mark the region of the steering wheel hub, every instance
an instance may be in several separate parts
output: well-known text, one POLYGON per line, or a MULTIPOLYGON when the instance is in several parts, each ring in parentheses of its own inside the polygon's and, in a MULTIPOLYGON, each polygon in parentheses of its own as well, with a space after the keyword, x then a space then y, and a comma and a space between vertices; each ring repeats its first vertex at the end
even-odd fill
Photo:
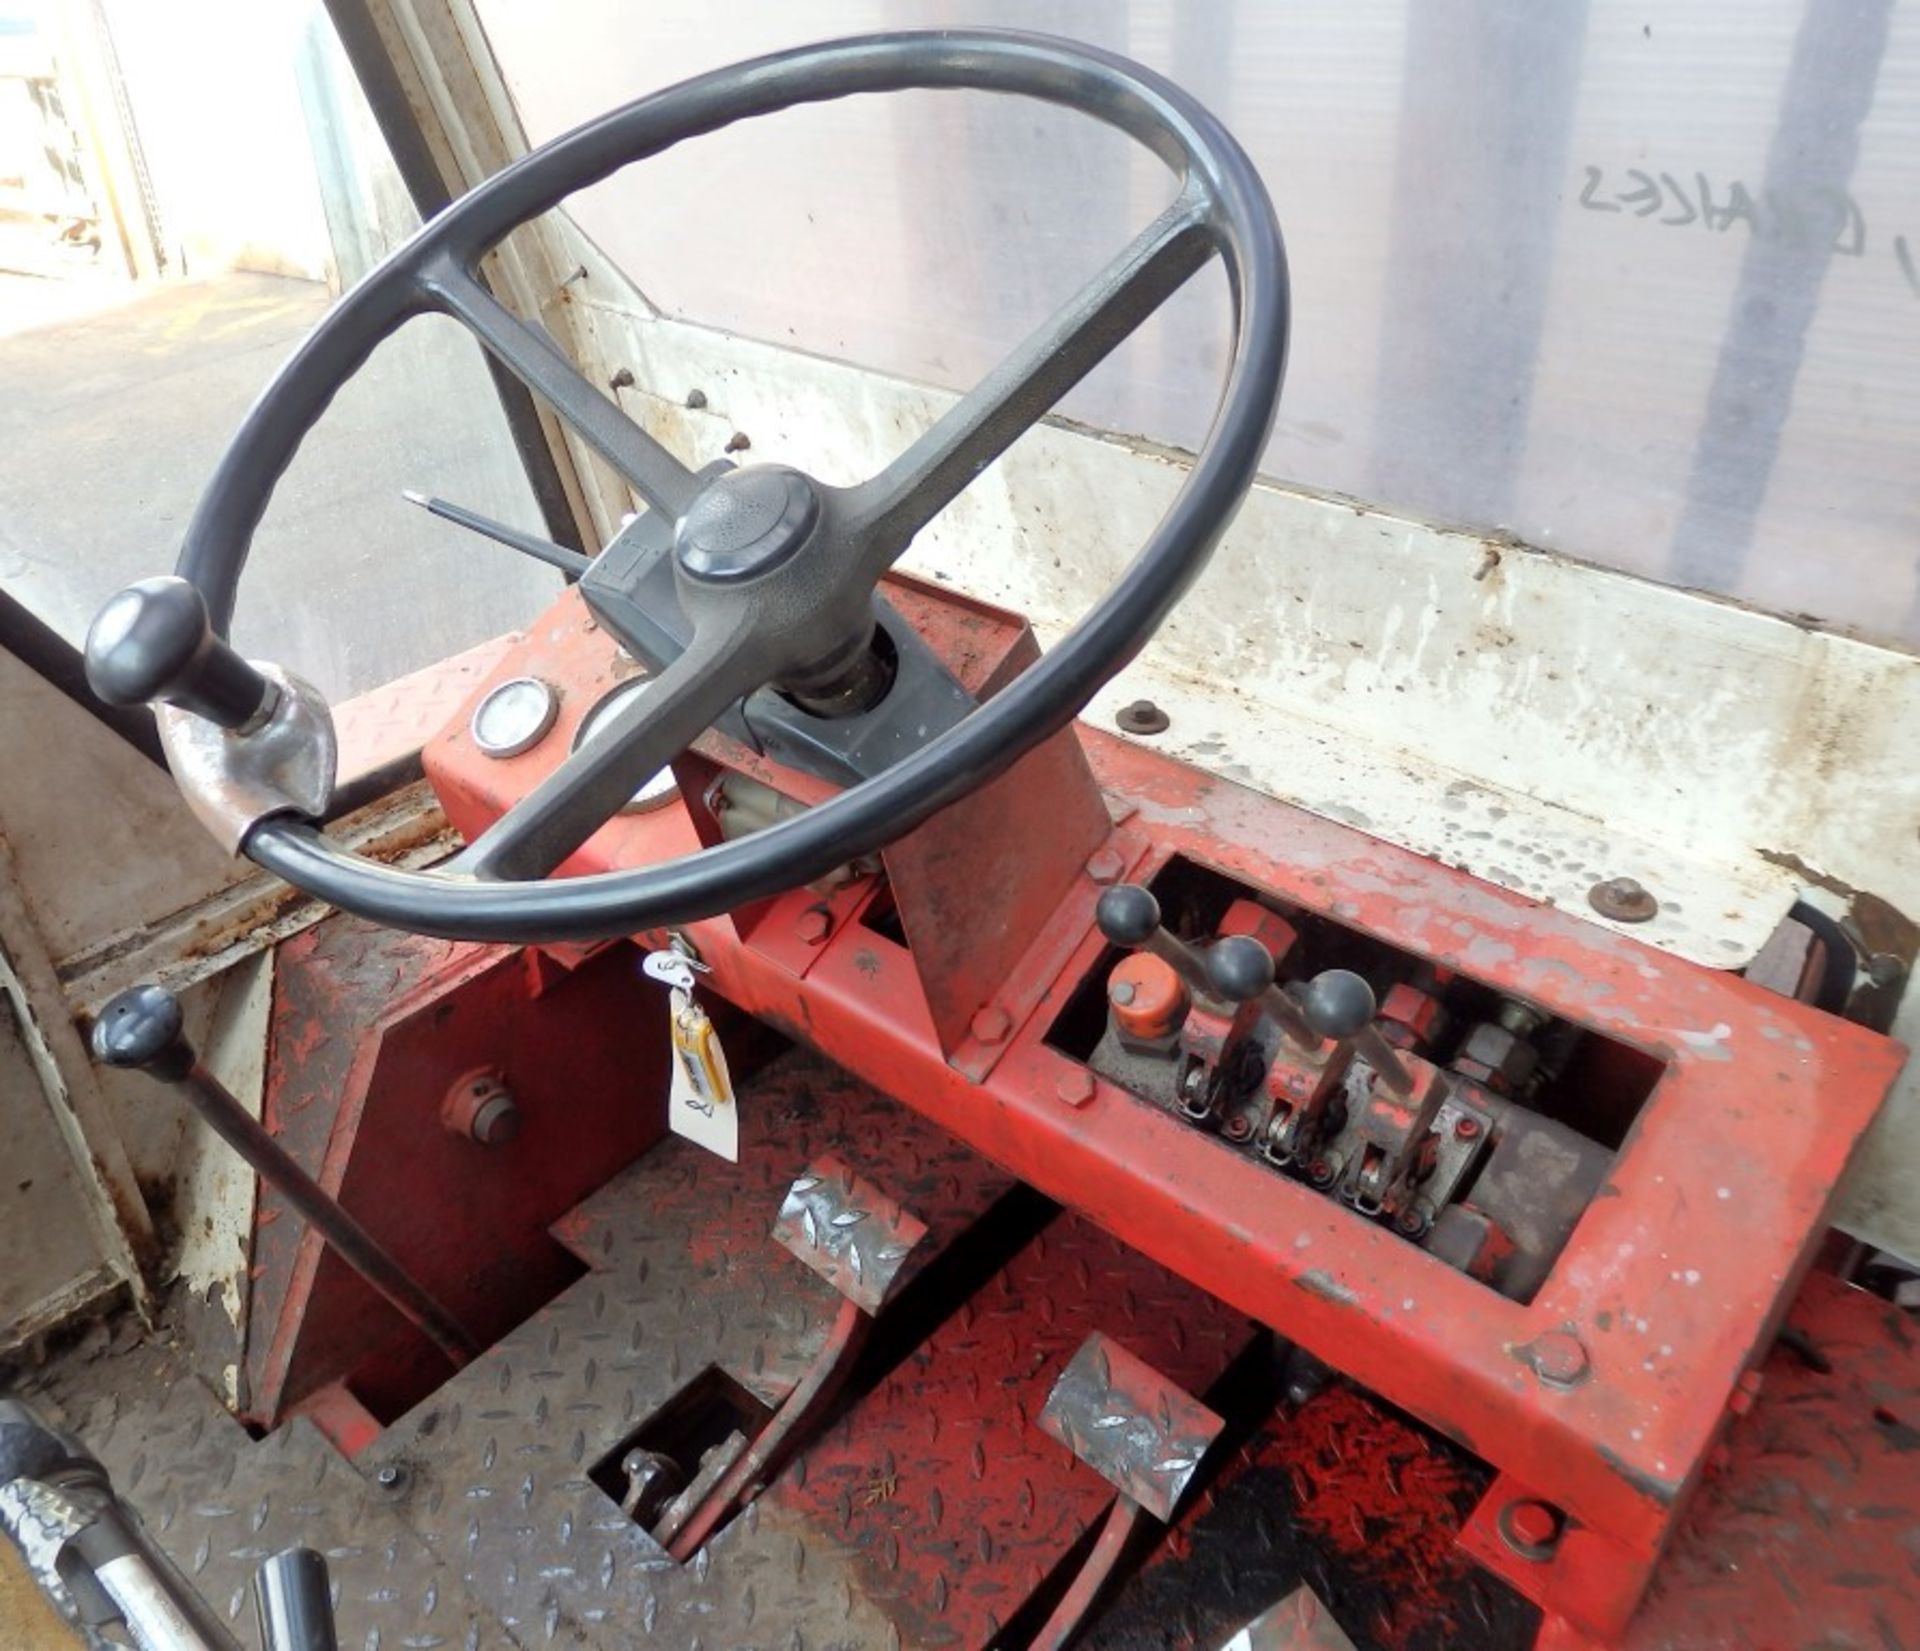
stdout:
POLYGON ((696 497, 676 526, 675 551, 680 567, 693 578, 712 583, 737 583, 757 577, 783 564, 807 541, 820 514, 819 494, 807 476, 786 466, 760 465, 731 472, 714 479, 696 497))

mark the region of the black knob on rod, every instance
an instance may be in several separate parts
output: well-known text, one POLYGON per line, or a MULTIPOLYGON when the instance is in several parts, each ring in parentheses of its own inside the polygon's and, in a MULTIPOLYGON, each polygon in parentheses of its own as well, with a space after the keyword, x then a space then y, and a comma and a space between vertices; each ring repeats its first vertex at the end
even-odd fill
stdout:
POLYGON ((1362 976, 1344 969, 1323 970, 1307 986, 1300 1003, 1308 1022, 1320 1036, 1351 1043, 1363 1059, 1401 1096, 1411 1094, 1415 1081, 1397 1053, 1372 1024, 1377 1008, 1375 993, 1362 976))
POLYGON ((1096 903, 1096 924, 1109 943, 1132 950, 1147 950, 1172 967, 1191 990, 1207 996, 1214 992, 1204 959, 1193 948, 1162 926, 1159 902, 1147 888, 1133 884, 1116 884, 1104 890, 1096 903))
POLYGON ((1207 954, 1207 966, 1215 994, 1229 1002, 1240 1003, 1258 1000, 1261 1009, 1277 1023, 1289 1039, 1310 1052, 1319 1049, 1322 1040, 1309 1025, 1298 1005, 1276 983, 1276 964, 1266 945, 1252 935, 1229 935, 1215 942, 1207 954))
POLYGON ((85 645, 86 675, 95 694, 111 705, 132 705, 162 700, 233 730, 247 726, 270 707, 275 690, 267 678, 214 633, 200 592, 184 578, 164 576, 136 582, 110 598, 93 620, 85 645))

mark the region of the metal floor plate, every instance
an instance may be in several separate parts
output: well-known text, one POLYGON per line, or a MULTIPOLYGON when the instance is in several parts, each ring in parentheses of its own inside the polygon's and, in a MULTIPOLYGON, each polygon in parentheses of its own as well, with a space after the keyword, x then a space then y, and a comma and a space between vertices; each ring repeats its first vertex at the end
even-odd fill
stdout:
POLYGON ((709 1365, 718 1366, 771 1406, 784 1399, 822 1344, 840 1297, 769 1236, 788 1187, 813 1159, 830 1151, 928 1225, 913 1262, 922 1265, 982 1216, 1012 1183, 927 1123, 812 1056, 792 1053, 771 1064, 742 1093, 742 1161, 730 1165, 678 1139, 663 1142, 554 1229, 593 1270, 385 1433, 359 1465, 368 1474, 389 1463, 405 1471, 394 1507, 526 1645, 630 1646, 641 1633, 652 1643, 714 1646, 888 1645, 889 1623, 835 1579, 814 1573, 807 1543, 777 1535, 752 1506, 730 1529, 756 1538, 719 1576, 710 1548, 681 1568, 589 1478, 590 1468, 709 1365))
POLYGON ((254 1643, 251 1579, 261 1558, 299 1543, 317 1548, 327 1557, 334 1585, 342 1651, 487 1651, 514 1643, 372 1488, 307 1421, 297 1421, 256 1442, 169 1349, 152 1345, 84 1369, 33 1399, 87 1441, 162 1547, 248 1646, 254 1643))

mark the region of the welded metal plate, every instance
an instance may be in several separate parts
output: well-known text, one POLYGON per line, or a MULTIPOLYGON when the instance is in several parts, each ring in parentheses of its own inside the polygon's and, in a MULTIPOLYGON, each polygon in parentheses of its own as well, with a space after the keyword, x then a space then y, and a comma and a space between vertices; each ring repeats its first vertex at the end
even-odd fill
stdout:
POLYGON ((1088 1336, 1055 1383, 1039 1419, 1040 1427, 1157 1518, 1168 1521, 1224 1424, 1221 1418, 1102 1332, 1088 1336))
POLYGON ((912 1255, 926 1234, 926 1224, 833 1156, 827 1154, 810 1166, 790 1187, 773 1228, 773 1238, 843 1295, 868 1312, 875 1314, 896 1288, 912 1255))

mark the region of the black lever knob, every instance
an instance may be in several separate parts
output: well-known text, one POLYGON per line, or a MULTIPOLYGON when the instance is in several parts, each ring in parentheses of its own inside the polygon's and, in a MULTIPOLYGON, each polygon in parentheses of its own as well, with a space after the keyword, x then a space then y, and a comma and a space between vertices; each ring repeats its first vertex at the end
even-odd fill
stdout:
POLYGON ((1246 1002, 1261 996, 1275 983, 1275 963, 1266 946, 1251 935, 1231 935, 1216 941, 1207 954, 1208 973, 1217 995, 1230 1002, 1246 1002))
POLYGON ((1143 946, 1161 927, 1161 909, 1155 896, 1146 888, 1136 884, 1115 884, 1101 892, 1096 905, 1096 922, 1105 938, 1114 945, 1134 949, 1143 946))
POLYGON ((1373 1024, 1378 1002, 1367 980, 1350 970, 1336 969, 1321 972, 1308 983, 1300 1004, 1309 1025, 1323 1037, 1350 1043, 1388 1085, 1403 1096, 1411 1093, 1415 1085, 1412 1074, 1373 1024))
POLYGON ((1193 948, 1162 926, 1159 902, 1147 888, 1132 884, 1116 884, 1102 891, 1096 904, 1096 923, 1104 937, 1115 946, 1149 951, 1170 966, 1191 991, 1207 995, 1214 993, 1205 962, 1193 948))
POLYGON ((1207 954, 1207 969, 1216 994, 1229 1002, 1240 1003, 1258 1000, 1261 1007, 1292 1041, 1310 1052, 1319 1048, 1322 1040, 1313 1030, 1292 998, 1276 984, 1275 960, 1265 944, 1252 935, 1229 935, 1215 942, 1207 954))
POLYGON ((1364 978, 1347 969, 1325 970, 1309 982, 1303 995, 1302 1006, 1310 1024, 1324 1037, 1336 1039, 1350 1038, 1372 1023, 1377 1010, 1375 994, 1364 978))
POLYGON ((163 1082, 179 1082, 193 1070, 197 1056, 184 1034, 182 1009, 176 996, 161 986, 149 983, 123 990, 106 1005, 92 1028, 91 1041, 95 1057, 108 1066, 144 1070, 163 1082))
POLYGON ((163 700, 232 730, 247 726, 269 706, 275 690, 267 678, 214 633, 201 592, 187 580, 172 575, 137 581, 110 598, 94 619, 86 638, 86 676, 95 694, 111 705, 131 705, 163 700))

